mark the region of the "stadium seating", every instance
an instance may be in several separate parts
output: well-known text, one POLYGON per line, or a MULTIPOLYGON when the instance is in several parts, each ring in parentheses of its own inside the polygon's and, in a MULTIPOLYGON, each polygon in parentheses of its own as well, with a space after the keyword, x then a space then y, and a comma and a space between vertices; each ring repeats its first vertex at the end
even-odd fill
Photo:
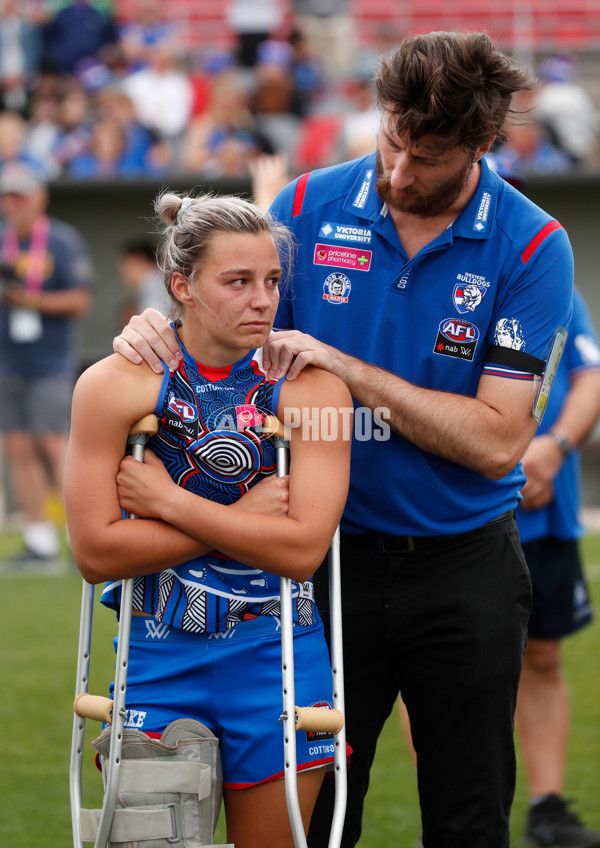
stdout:
MULTIPOLYGON (((515 38, 527 39, 534 50, 592 50, 600 48, 600 0, 510 0, 500 3, 495 0, 431 0, 352 0, 351 8, 358 23, 358 34, 363 44, 377 44, 382 28, 396 30, 399 37, 410 32, 423 32, 433 30, 485 30, 497 40, 510 46, 515 42, 515 38)), ((182 24, 182 33, 191 49, 230 48, 234 39, 226 24, 226 3, 221 0, 168 0, 162 5, 168 17, 182 24)), ((115 9, 118 20, 128 20, 133 14, 137 0, 116 0, 115 9)), ((287 8, 286 22, 291 20, 291 3, 281 0, 287 8)))

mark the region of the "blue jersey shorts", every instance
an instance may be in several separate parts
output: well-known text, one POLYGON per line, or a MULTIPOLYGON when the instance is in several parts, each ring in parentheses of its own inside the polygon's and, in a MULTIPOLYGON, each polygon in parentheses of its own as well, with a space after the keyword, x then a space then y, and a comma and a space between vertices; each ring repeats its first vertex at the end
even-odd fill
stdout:
POLYGON ((577 631, 592 622, 592 609, 584 575, 577 541, 547 537, 522 544, 523 549, 532 580, 533 590, 532 611, 528 627, 528 635, 533 638, 544 639, 559 639, 577 631))
MULTIPOLYGON (((133 615, 126 696, 127 716, 125 726, 136 728, 152 736, 159 735, 172 720, 184 717, 200 720, 219 738, 224 772, 224 787, 232 789, 242 789, 283 776, 283 723, 279 721, 282 712, 281 633, 278 618, 261 616, 219 634, 195 634, 173 628, 150 617, 133 615)), ((331 706, 332 682, 328 651, 321 622, 311 626, 294 626, 295 700, 298 706, 331 706)), ((323 766, 333 761, 334 743, 331 735, 298 731, 296 735, 298 771, 323 766)))

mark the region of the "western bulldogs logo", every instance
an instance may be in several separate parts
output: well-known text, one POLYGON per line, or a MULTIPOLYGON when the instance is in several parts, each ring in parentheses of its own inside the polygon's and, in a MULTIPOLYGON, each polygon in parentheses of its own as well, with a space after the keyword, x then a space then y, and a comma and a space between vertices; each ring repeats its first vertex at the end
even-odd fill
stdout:
POLYGON ((323 299, 335 304, 347 303, 349 298, 351 287, 350 279, 345 275, 341 273, 333 273, 326 278, 323 285, 323 299))
POLYGON ((454 287, 453 296, 454 305, 459 313, 463 314, 469 312, 474 312, 476 308, 480 305, 487 289, 485 287, 479 286, 473 283, 467 284, 458 284, 454 287))
POLYGON ((434 353, 462 359, 472 361, 480 333, 476 326, 462 319, 456 318, 447 318, 440 323, 434 349, 434 353))

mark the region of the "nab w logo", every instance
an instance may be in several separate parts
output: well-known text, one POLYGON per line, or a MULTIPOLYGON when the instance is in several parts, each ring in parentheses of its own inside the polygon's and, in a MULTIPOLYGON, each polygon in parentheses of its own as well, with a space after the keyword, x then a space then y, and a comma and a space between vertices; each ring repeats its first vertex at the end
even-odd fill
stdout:
POLYGON ((146 638, 157 639, 165 639, 169 631, 169 627, 165 624, 161 622, 157 622, 152 619, 145 619, 146 630, 147 630, 146 638))
POLYGON ((223 631, 213 632, 209 634, 209 640, 224 640, 233 637, 234 633, 234 629, 230 629, 223 631))

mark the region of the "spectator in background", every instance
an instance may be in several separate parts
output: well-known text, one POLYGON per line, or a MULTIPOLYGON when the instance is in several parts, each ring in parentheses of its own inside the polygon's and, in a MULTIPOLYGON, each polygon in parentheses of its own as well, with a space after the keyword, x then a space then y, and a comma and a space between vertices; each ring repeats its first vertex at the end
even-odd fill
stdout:
POLYGON ((586 164, 597 150, 599 119, 594 102, 590 96, 576 80, 577 73, 575 64, 571 56, 551 56, 542 63, 539 74, 543 84, 537 92, 535 98, 536 113, 538 120, 547 130, 551 141, 570 158, 573 164, 577 166, 586 164))
POLYGON ((294 25, 303 35, 320 62, 328 82, 334 85, 351 74, 357 50, 357 44, 354 19, 349 8, 349 0, 292 0, 292 8, 294 15, 294 25))
POLYGON ((192 92, 192 103, 190 115, 190 122, 205 113, 210 108, 212 101, 212 92, 213 84, 221 75, 232 71, 236 66, 235 56, 231 52, 219 49, 215 49, 191 57, 191 66, 189 76, 192 92))
POLYGON ((54 138, 51 144, 50 151, 51 166, 59 176, 68 171, 71 162, 88 151, 92 128, 92 113, 90 99, 85 90, 76 82, 71 80, 66 84, 58 103, 57 118, 54 128, 54 138))
MULTIPOLYGON (((190 82, 193 94, 190 121, 194 121, 198 117, 205 114, 214 104, 213 91, 213 85, 224 74, 233 74, 236 68, 239 74, 239 69, 234 54, 227 50, 215 49, 192 57, 190 76, 190 82)), ((249 87, 246 83, 244 90, 249 87)))
POLYGON ((125 145, 124 154, 129 164, 129 169, 135 169, 148 175, 162 175, 167 169, 171 162, 171 151, 168 145, 157 138, 156 134, 144 127, 136 118, 133 101, 117 86, 104 89, 98 93, 94 100, 94 104, 98 120, 108 119, 113 120, 119 125, 124 135, 125 145))
POLYGON ((43 61, 58 74, 76 74, 78 63, 86 59, 94 58, 111 67, 116 60, 118 35, 112 18, 107 14, 101 12, 86 0, 75 0, 71 4, 61 9, 48 22, 43 29, 43 61))
POLYGON ((42 171, 42 163, 27 150, 27 122, 20 113, 13 111, 2 111, 0 115, 0 168, 9 162, 20 162, 26 164, 35 169, 42 171))
POLYGON ((187 126, 191 110, 193 93, 189 77, 179 68, 179 60, 170 46, 164 43, 157 43, 147 48, 147 66, 127 76, 122 81, 122 89, 133 102, 137 120, 160 139, 173 143, 179 141, 187 126))
POLYGON ((53 73, 49 73, 42 66, 36 78, 33 94, 30 103, 30 116, 28 122, 28 135, 27 146, 32 155, 43 163, 44 171, 47 178, 54 178, 59 170, 51 155, 51 151, 55 138, 58 115, 58 107, 64 88, 64 80, 53 73))
POLYGON ((51 179, 57 176, 60 170, 52 157, 52 146, 55 140, 58 108, 58 98, 54 96, 39 96, 37 91, 31 102, 31 115, 27 125, 27 136, 26 147, 29 154, 40 163, 46 178, 51 179))
POLYGON ((18 0, 1 0, 0 53, 0 107, 26 113, 33 88, 41 54, 41 37, 39 29, 23 9, 18 0))
POLYGON ((247 177, 249 173, 249 161, 261 150, 271 151, 268 141, 259 133, 255 120, 248 107, 248 97, 236 68, 219 74, 213 81, 209 105, 204 113, 191 122, 184 136, 182 148, 182 161, 185 172, 212 178, 227 177, 247 177))
POLYGON ((309 95, 301 91, 294 75, 294 50, 291 44, 285 41, 268 40, 261 43, 257 51, 256 66, 255 88, 251 102, 251 107, 254 115, 275 114, 288 114, 301 118, 306 114, 309 95))
POLYGON ((350 105, 349 111, 342 116, 341 145, 341 160, 348 160, 361 157, 371 151, 378 132, 381 116, 376 104, 373 74, 357 73, 350 81, 349 85, 350 105))
POLYGON ((283 152, 291 161, 294 157, 299 138, 302 131, 302 122, 307 112, 311 96, 310 92, 301 90, 294 75, 294 49, 288 41, 267 40, 260 45, 258 51, 255 78, 255 87, 250 100, 250 107, 260 129, 270 141, 274 151, 283 152))
POLYGON ((310 106, 311 102, 317 101, 324 92, 324 78, 320 60, 315 54, 313 49, 304 36, 297 28, 290 33, 289 40, 293 53, 291 67, 296 87, 306 102, 310 106))
POLYGON ((256 62, 258 48, 262 42, 276 35, 283 21, 281 0, 229 0, 226 11, 226 19, 230 30, 234 33, 236 41, 236 53, 238 64, 243 68, 253 68, 256 62))
POLYGON ((12 163, 3 167, 0 177, 3 222, 0 228, 1 257, 4 281, 0 311, 0 428, 3 434, 14 498, 23 520, 24 553, 11 563, 16 567, 45 566, 53 562, 59 554, 59 539, 56 525, 46 520, 45 507, 47 496, 52 487, 61 493, 64 460, 69 425, 71 396, 78 368, 76 344, 76 322, 89 308, 92 267, 87 248, 78 232, 70 225, 47 216, 48 193, 36 173, 22 163, 12 163))
POLYGON ((129 178, 137 177, 143 174, 143 166, 127 149, 127 141, 125 133, 122 127, 114 118, 103 118, 93 123, 88 150, 81 155, 71 160, 66 170, 67 176, 86 179, 115 179, 120 177, 129 178))
POLYGON ((589 848, 600 846, 600 833, 586 829, 569 808, 563 796, 569 719, 568 691, 562 669, 561 640, 589 624, 592 619, 591 604, 584 577, 578 542, 584 531, 578 515, 581 499, 579 448, 592 431, 600 414, 600 348, 586 304, 580 293, 575 289, 572 316, 565 349, 553 385, 545 416, 522 461, 527 480, 522 490, 522 500, 516 515, 521 541, 533 583, 533 602, 515 717, 531 799, 523 841, 532 846, 575 846, 589 848))
MULTIPOLYGON (((559 148, 555 146, 548 137, 544 128, 537 118, 537 113, 535 110, 529 114, 528 119, 506 128, 506 141, 497 151, 512 167, 516 171, 525 176, 537 174, 544 175, 564 173, 573 169, 573 163, 569 156, 559 148)), ((533 106, 530 92, 516 100, 520 109, 525 112, 533 106)))
POLYGON ((128 74, 148 66, 150 62, 149 55, 155 45, 159 44, 166 45, 170 51, 176 54, 180 37, 178 27, 172 22, 165 20, 163 13, 164 4, 156 0, 137 0, 134 9, 134 18, 120 27, 119 32, 120 59, 124 64, 124 72, 128 74))
MULTIPOLYGON (((144 238, 137 238, 124 243, 119 251, 118 264, 120 278, 124 286, 133 295, 128 311, 130 316, 150 307, 157 309, 167 316, 170 311, 171 302, 165 287, 163 275, 157 265, 155 244, 144 238)), ((122 317, 126 316, 123 310, 122 317)))

